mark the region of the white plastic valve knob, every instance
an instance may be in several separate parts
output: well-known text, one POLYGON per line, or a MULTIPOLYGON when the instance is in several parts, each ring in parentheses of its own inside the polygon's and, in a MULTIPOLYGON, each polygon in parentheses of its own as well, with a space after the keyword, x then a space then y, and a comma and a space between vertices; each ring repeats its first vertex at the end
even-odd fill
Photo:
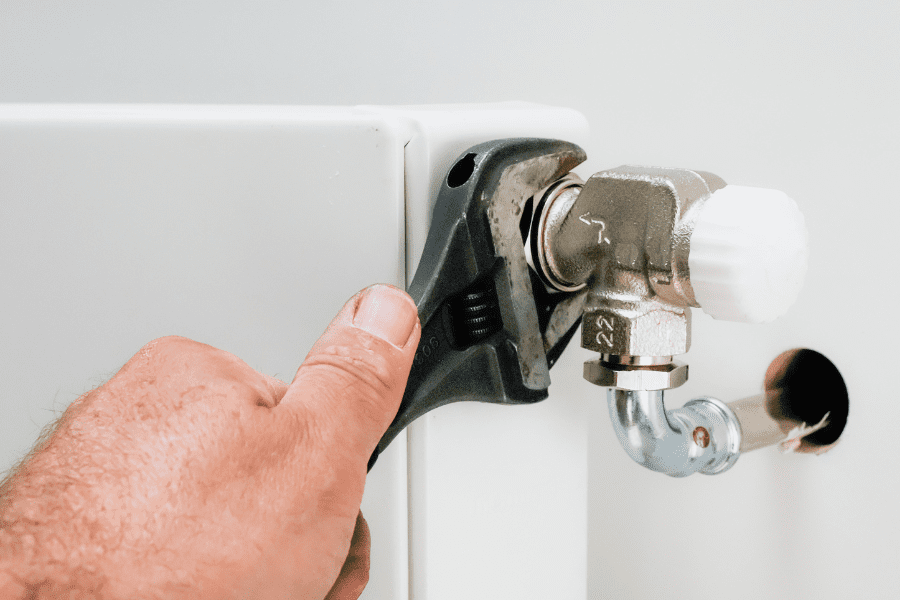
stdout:
POLYGON ((690 280, 696 299, 704 311, 716 319, 752 323, 768 322, 784 314, 796 299, 802 286, 807 266, 807 234, 804 219, 795 202, 785 194, 777 190, 728 185, 713 193, 701 208, 690 242, 689 260, 690 280))

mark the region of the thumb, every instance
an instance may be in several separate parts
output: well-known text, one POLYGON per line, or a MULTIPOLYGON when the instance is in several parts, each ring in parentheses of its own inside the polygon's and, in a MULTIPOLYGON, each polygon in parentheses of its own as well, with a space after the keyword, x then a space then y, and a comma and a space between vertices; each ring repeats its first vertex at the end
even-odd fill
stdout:
POLYGON ((310 351, 282 400, 281 404, 302 406, 307 417, 312 419, 324 444, 356 454, 366 462, 398 410, 421 333, 417 309, 409 295, 397 288, 385 285, 375 285, 361 291, 348 301, 310 351))

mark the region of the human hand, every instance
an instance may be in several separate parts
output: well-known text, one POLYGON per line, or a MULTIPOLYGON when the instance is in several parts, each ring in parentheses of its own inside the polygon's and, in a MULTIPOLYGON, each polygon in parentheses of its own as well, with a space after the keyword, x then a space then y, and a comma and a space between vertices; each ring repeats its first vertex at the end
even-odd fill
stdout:
POLYGON ((236 598, 357 598, 368 579, 368 530, 359 511, 369 457, 397 411, 421 331, 415 306, 405 292, 386 286, 372 286, 350 299, 314 346, 290 385, 259 373, 231 354, 181 337, 162 338, 145 346, 107 383, 72 403, 55 429, 0 488, 0 598, 208 599, 236 598))

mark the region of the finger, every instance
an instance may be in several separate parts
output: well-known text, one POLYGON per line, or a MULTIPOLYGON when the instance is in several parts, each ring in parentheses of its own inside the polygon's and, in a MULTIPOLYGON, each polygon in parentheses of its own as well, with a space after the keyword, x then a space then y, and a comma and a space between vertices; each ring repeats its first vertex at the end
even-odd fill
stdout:
POLYGON ((361 512, 358 515, 349 553, 338 577, 329 593, 324 600, 357 600, 368 582, 370 565, 370 555, 371 541, 369 528, 361 512))
POLYGON ((416 306, 405 292, 391 286, 377 285, 365 289, 348 301, 309 353, 283 398, 281 406, 299 405, 319 426, 326 442, 348 447, 366 461, 398 410, 420 335, 420 328, 416 306))

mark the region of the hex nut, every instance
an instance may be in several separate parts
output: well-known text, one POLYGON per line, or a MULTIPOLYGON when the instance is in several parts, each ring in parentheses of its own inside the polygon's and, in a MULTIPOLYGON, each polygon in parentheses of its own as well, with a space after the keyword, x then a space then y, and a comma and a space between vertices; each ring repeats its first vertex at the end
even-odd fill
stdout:
POLYGON ((584 362, 584 379, 596 385, 634 391, 647 391, 671 389, 676 388, 684 384, 688 378, 688 365, 680 362, 673 362, 665 365, 651 366, 637 366, 615 365, 603 362, 599 359, 584 362))
POLYGON ((690 349, 690 309, 663 305, 659 303, 647 302, 638 308, 613 307, 589 310, 584 313, 582 332, 582 347, 603 354, 637 356, 670 356, 684 354, 690 349))

